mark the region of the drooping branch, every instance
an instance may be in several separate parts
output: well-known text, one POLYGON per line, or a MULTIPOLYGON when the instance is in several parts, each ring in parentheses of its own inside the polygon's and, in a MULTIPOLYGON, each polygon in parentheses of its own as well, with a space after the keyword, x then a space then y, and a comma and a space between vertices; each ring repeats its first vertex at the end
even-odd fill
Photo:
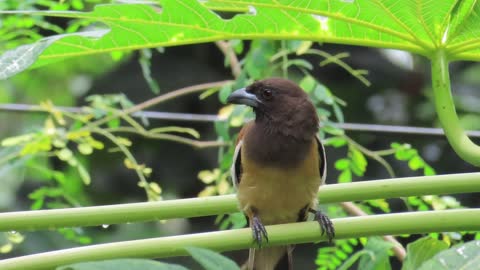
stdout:
MULTIPOLYGON (((194 85, 178 89, 145 101, 118 113, 127 115, 144 110, 145 109, 169 100, 185 95, 190 94, 212 88, 220 87, 233 81, 227 80, 223 81, 213 82, 207 83, 194 85)), ((119 117, 119 115, 113 115, 111 116, 107 116, 92 123, 90 125, 99 126, 108 122, 113 119, 119 117)))
POLYGON ((467 162, 480 167, 480 146, 476 144, 469 138, 461 125, 456 112, 451 90, 448 66, 449 62, 445 51, 439 49, 431 58, 432 87, 434 91, 436 111, 449 143, 458 155, 467 162))

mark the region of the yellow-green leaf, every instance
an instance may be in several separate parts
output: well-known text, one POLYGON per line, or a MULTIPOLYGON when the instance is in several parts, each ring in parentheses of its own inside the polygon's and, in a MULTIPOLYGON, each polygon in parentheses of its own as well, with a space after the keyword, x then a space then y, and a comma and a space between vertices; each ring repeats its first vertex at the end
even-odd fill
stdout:
POLYGON ((88 172, 85 168, 81 163, 78 163, 77 168, 78 172, 80 176, 80 177, 85 185, 89 185, 91 182, 91 178, 88 172))
POLYGON ((13 146, 18 145, 31 140, 35 135, 34 133, 29 133, 31 134, 26 134, 18 136, 12 137, 7 138, 2 140, 1 145, 5 147, 13 146))
POLYGON ((86 155, 90 155, 93 151, 93 149, 91 145, 84 143, 80 144, 77 147, 80 153, 86 155))

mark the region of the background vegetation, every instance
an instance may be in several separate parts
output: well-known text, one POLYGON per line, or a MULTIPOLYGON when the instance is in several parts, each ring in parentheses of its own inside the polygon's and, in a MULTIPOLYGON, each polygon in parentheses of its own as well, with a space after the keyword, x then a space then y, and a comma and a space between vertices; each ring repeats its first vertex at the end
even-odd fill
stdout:
MULTIPOLYGON (((401 126, 452 127, 450 139, 461 133, 450 111, 437 119, 434 100, 441 104, 450 89, 434 79, 446 66, 441 61, 478 59, 475 11, 480 8, 474 1, 446 1, 440 6, 424 2, 396 5, 396 1, 330 1, 330 7, 293 1, 124 1, 105 6, 109 1, 67 1, 30 0, 0 2, 1 18, 0 92, 2 128, 0 205, 2 212, 75 207, 222 195, 233 193, 228 176, 236 130, 253 115, 245 107, 224 105, 231 90, 265 77, 282 76, 298 82, 309 94, 317 107, 322 124, 320 135, 328 146, 329 184, 395 177, 452 174, 452 181, 460 180, 454 173, 475 172, 476 168, 457 157, 450 144, 470 163, 477 164, 475 149, 465 154, 465 141, 449 143, 434 130, 382 127, 376 132, 372 126, 356 126, 349 123, 381 124, 401 126), (430 63, 433 67, 435 95, 431 88, 430 63), (357 47, 351 45, 401 49, 406 51, 357 47), (334 45, 322 42, 349 44, 334 45)), ((296 248, 296 263, 300 269, 350 269, 401 269, 420 269, 445 260, 457 263, 444 267, 449 270, 478 260, 478 241, 461 244, 480 237, 473 218, 463 215, 471 231, 443 232, 436 230, 424 238, 405 232, 396 240, 391 237, 367 237, 376 233, 346 237, 332 244, 302 245, 296 248), (420 253, 426 249, 432 250, 429 254, 420 253), (452 250, 438 253, 458 244, 452 250)), ((32 232, 19 231, 13 222, 3 234, 0 249, 2 259, 76 246, 243 227, 247 224, 241 214, 235 213, 214 218, 175 219, 141 223, 126 222, 89 227, 77 220, 76 227, 58 228, 54 225, 39 228, 31 221, 32 232)), ((445 192, 431 194, 427 191, 419 196, 366 200, 354 203, 335 203, 322 205, 331 217, 478 207, 479 202, 474 193, 450 196, 445 192)), ((452 63, 450 71, 460 125, 469 130, 479 129, 477 63, 452 63)), ((219 269, 236 268, 231 262, 205 250, 189 249, 189 253, 207 269, 215 269, 208 260, 224 265, 219 269)), ((167 265, 141 260, 103 262, 110 268, 141 266, 162 269, 167 265)), ((179 263, 192 269, 199 268, 193 261, 167 259, 171 263, 179 263)), ((480 191, 479 176, 472 178, 470 192, 480 191)), ((234 252, 225 254, 241 263, 245 253, 234 252)), ((93 264, 77 264, 72 269, 91 269, 93 264)), ((217 209, 213 214, 230 212, 217 209)))

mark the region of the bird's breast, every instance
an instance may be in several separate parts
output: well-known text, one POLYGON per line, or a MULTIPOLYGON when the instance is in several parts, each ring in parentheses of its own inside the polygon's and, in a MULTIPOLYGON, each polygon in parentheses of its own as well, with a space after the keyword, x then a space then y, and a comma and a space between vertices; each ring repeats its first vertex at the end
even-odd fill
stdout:
POLYGON ((307 152, 305 158, 294 166, 274 166, 262 164, 249 157, 249 152, 242 148, 242 165, 243 171, 241 180, 238 186, 237 195, 241 206, 244 211, 252 207, 256 209, 259 216, 264 224, 272 224, 285 223, 297 221, 299 212, 304 207, 315 203, 317 194, 321 181, 319 170, 319 158, 315 143, 312 143, 310 148, 307 152))

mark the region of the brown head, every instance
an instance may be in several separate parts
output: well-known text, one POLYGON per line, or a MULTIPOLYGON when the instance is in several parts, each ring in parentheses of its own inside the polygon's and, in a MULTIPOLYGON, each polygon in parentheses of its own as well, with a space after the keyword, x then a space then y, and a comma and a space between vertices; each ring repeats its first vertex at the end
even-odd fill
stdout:
POLYGON ((264 80, 258 81, 245 88, 239 89, 235 91, 228 97, 227 102, 237 104, 243 104, 252 107, 256 116, 255 123, 264 127, 267 131, 290 137, 297 139, 305 139, 310 140, 314 134, 318 131, 318 119, 315 108, 309 99, 308 95, 297 85, 292 81, 281 78, 270 78, 264 80))

